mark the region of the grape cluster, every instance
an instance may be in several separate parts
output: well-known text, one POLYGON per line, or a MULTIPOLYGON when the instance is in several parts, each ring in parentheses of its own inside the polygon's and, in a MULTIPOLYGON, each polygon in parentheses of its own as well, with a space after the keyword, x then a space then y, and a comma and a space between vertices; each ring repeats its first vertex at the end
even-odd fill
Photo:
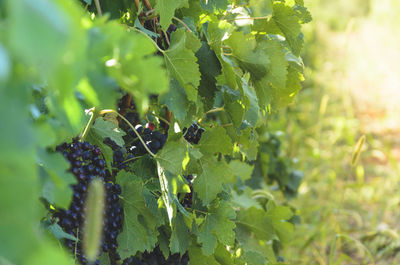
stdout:
POLYGON ((158 246, 151 252, 147 252, 143 253, 141 258, 131 256, 123 261, 122 265, 187 265, 189 261, 189 256, 187 251, 182 257, 178 254, 174 254, 169 256, 167 260, 165 258, 161 251, 159 247, 158 246))
MULTIPOLYGON (((116 239, 122 227, 122 209, 119 203, 119 195, 121 192, 121 187, 117 184, 109 182, 111 177, 106 168, 106 164, 102 156, 101 150, 97 147, 87 142, 79 142, 76 137, 71 143, 63 143, 56 148, 56 151, 61 152, 70 163, 70 167, 69 171, 74 175, 79 183, 72 185, 73 193, 73 198, 68 210, 60 209, 53 215, 58 219, 58 223, 63 229, 67 233, 81 239, 82 237, 82 228, 85 217, 85 201, 89 184, 94 178, 98 178, 106 182, 105 186, 106 190, 106 206, 104 212, 105 217, 104 222, 103 239, 101 243, 102 250, 106 252, 112 251, 116 252, 117 244, 116 239)), ((87 264, 87 260, 85 256, 82 252, 81 243, 67 239, 64 244, 74 253, 81 264, 87 264)), ((101 262, 97 260, 94 264, 98 265, 101 262)))
POLYGON ((104 215, 104 223, 102 245, 102 250, 105 252, 112 252, 116 253, 118 244, 117 243, 117 237, 122 228, 122 215, 123 211, 120 205, 119 200, 119 196, 121 193, 121 189, 120 185, 109 182, 105 183, 106 195, 106 205, 104 215))
POLYGON ((193 144, 198 144, 199 140, 200 141, 202 134, 205 130, 197 125, 198 124, 194 123, 188 129, 186 128, 183 129, 184 138, 190 143, 193 144))
MULTIPOLYGON (((147 148, 153 153, 155 154, 162 148, 165 143, 167 139, 167 135, 162 133, 158 131, 153 131, 149 128, 145 128, 141 125, 137 125, 135 128, 145 143, 147 148)), ((128 152, 134 156, 138 156, 146 154, 147 152, 144 146, 137 136, 135 132, 131 128, 126 132, 130 139, 126 142, 131 145, 128 152)))

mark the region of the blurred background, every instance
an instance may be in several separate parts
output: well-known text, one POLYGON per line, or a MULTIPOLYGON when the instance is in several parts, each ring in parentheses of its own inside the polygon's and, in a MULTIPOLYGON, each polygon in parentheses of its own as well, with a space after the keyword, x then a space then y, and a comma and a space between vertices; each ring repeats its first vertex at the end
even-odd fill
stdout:
POLYGON ((383 264, 400 264, 400 0, 308 0, 304 2, 313 15, 313 21, 304 28, 306 42, 304 56, 306 82, 303 91, 295 98, 298 103, 291 106, 270 123, 273 130, 281 131, 286 155, 298 159, 298 167, 305 172, 306 177, 300 188, 299 196, 288 203, 298 209, 302 222, 298 226, 295 238, 283 255, 290 264, 383 264), (352 157, 358 141, 363 135, 367 136, 357 162, 352 164, 352 157))

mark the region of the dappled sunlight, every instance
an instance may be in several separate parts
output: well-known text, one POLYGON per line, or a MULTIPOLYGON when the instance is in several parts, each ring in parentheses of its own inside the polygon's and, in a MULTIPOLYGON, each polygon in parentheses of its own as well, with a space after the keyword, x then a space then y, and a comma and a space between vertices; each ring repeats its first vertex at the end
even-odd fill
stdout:
POLYGON ((359 23, 359 28, 351 34, 348 43, 346 67, 345 84, 350 89, 355 108, 360 116, 364 129, 369 132, 383 133, 393 131, 399 131, 400 127, 400 38, 400 29, 389 28, 383 23, 376 20, 366 20, 359 23))

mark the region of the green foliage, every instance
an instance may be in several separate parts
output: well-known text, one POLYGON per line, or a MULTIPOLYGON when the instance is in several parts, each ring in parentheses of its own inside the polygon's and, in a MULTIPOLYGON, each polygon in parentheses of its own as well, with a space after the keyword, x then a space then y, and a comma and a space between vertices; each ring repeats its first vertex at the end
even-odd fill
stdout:
MULTIPOLYGON (((51 216, 54 209, 67 208, 71 198, 72 176, 68 173, 68 163, 53 149, 61 142, 76 137, 84 138, 99 147, 114 181, 121 185, 124 217, 122 232, 118 235, 119 252, 122 258, 139 255, 158 246, 167 257, 170 253, 189 254, 191 264, 274 264, 279 251, 277 247, 288 243, 294 226, 287 221, 294 215, 289 208, 281 206, 271 197, 260 200, 251 195, 250 179, 269 163, 263 159, 268 152, 262 139, 270 113, 289 103, 301 87, 302 64, 299 56, 302 44, 301 24, 310 21, 310 15, 302 4, 293 5, 287 1, 243 1, 234 3, 225 0, 209 1, 152 1, 136 6, 130 1, 99 1, 101 5, 96 7, 97 1, 8 1, 0 12, 0 110, 2 114, 0 145, 0 210, 7 213, 0 221, 0 260, 17 264, 70 264, 74 263, 53 240, 68 238, 55 224, 51 216), (113 160, 113 150, 104 141, 112 141, 124 151, 129 148, 124 140, 127 133, 119 120, 104 116, 105 109, 118 110, 117 100, 127 93, 132 96, 139 119, 153 122, 157 128, 168 133, 168 141, 156 155, 145 154, 117 173, 113 160), (186 142, 184 129, 196 121, 205 131, 198 145, 186 142), (193 204, 190 208, 182 204, 185 194, 190 193, 190 184, 183 176, 193 174, 193 204), (178 29, 172 33, 166 32, 172 22, 178 29), (38 228, 41 219, 50 232, 38 228), (85 119, 85 108, 92 117, 85 119), (103 16, 96 12, 101 8, 103 16)), ((275 180, 295 193, 298 186, 275 171, 275 180)), ((263 178, 263 190, 269 194, 268 179, 263 178)), ((110 262, 103 256, 103 264, 110 262)))

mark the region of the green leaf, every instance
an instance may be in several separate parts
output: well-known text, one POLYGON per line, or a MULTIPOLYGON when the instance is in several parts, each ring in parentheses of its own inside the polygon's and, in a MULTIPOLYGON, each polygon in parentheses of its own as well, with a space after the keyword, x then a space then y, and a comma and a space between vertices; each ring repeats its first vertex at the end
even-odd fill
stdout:
POLYGON ((204 254, 203 253, 200 247, 196 246, 196 244, 191 244, 190 248, 189 249, 189 253, 190 265, 220 265, 220 263, 216 261, 214 257, 212 256, 208 256, 204 254))
POLYGON ((301 34, 301 27, 298 15, 291 7, 281 2, 275 2, 274 5, 273 16, 273 20, 284 35, 286 39, 294 54, 294 55, 299 56, 300 51, 303 45, 304 41, 301 34))
POLYGON ((186 155, 186 145, 181 139, 177 141, 168 141, 163 147, 156 155, 155 159, 159 162, 160 166, 166 170, 176 175, 180 174, 182 170, 182 163, 186 155))
MULTIPOLYGON (((53 264, 62 265, 71 265, 75 264, 73 260, 67 252, 61 249, 57 246, 47 241, 36 242, 37 247, 34 253, 29 254, 25 252, 22 256, 26 257, 30 260, 23 264, 36 265, 55 265, 53 264)), ((21 264, 20 262, 15 264, 21 264)))
POLYGON ((254 80, 258 80, 262 78, 267 72, 269 64, 269 59, 265 53, 261 50, 256 50, 257 43, 252 35, 246 35, 242 32, 233 32, 231 36, 225 42, 232 50, 232 57, 236 59, 241 67, 245 70, 249 72, 254 80))
POLYGON ((235 229, 235 224, 233 221, 236 216, 235 212, 232 207, 228 202, 224 201, 220 201, 219 205, 214 206, 209 208, 205 221, 200 227, 200 232, 198 237, 198 241, 202 244, 202 250, 204 254, 208 256, 212 254, 217 245, 217 239, 225 245, 233 245, 235 238, 234 227, 235 229))
POLYGON ((242 100, 240 91, 239 90, 233 91, 227 88, 225 88, 224 99, 224 107, 226 110, 227 115, 229 116, 233 124, 237 128, 241 126, 244 117, 245 111, 245 107, 243 103, 242 105, 242 100))
POLYGON ((254 165, 250 165, 244 162, 242 162, 238 160, 232 160, 229 164, 229 166, 232 172, 237 176, 238 176, 244 181, 250 178, 254 168, 254 165))
POLYGON ((69 1, 57 1, 39 0, 34 2, 26 0, 21 1, 13 1, 9 2, 9 15, 8 20, 10 24, 9 31, 9 45, 15 53, 18 58, 31 65, 40 69, 40 74, 50 79, 52 84, 54 82, 60 85, 58 88, 63 95, 72 91, 69 86, 76 83, 83 72, 80 66, 77 62, 82 60, 86 57, 84 53, 86 40, 83 29, 80 24, 81 12, 76 3, 69 1), (64 55, 69 54, 68 60, 64 55))
POLYGON ((168 87, 168 80, 165 70, 162 66, 162 59, 158 56, 154 56, 156 49, 153 43, 147 38, 139 33, 126 31, 126 27, 115 21, 112 21, 105 24, 98 23, 98 27, 93 31, 95 46, 94 58, 100 58, 106 72, 111 77, 115 79, 120 87, 134 96, 135 101, 138 111, 143 112, 147 111, 149 101, 148 97, 152 94, 161 94, 167 91, 168 87), (152 69, 151 73, 148 69, 152 69))
POLYGON ((151 158, 147 156, 145 156, 136 160, 132 163, 128 164, 130 165, 130 171, 132 171, 135 175, 140 177, 145 181, 149 181, 157 175, 157 169, 155 161, 151 158))
POLYGON ((104 144, 101 136, 97 135, 97 134, 94 130, 90 130, 86 138, 87 141, 96 146, 99 147, 105 159, 107 166, 107 167, 110 172, 112 171, 112 167, 111 164, 113 161, 113 150, 108 145, 104 144))
POLYGON ((145 33, 151 37, 154 38, 159 38, 160 36, 160 35, 152 31, 145 28, 145 26, 144 28, 137 17, 134 24, 134 26, 137 28, 141 31, 145 33))
POLYGON ((277 41, 273 40, 265 40, 259 44, 259 48, 263 50, 267 55, 270 61, 270 65, 266 76, 263 80, 267 79, 273 86, 279 89, 285 89, 286 81, 288 62, 286 61, 284 53, 282 52, 282 48, 281 44, 277 41))
POLYGON ((278 236, 282 243, 288 243, 293 237, 294 233, 294 228, 293 224, 288 222, 287 220, 289 220, 293 215, 293 213, 289 207, 275 205, 275 203, 270 202, 269 205, 271 205, 269 208, 267 216, 272 220, 272 224, 278 236))
POLYGON ((264 210, 252 207, 245 210, 239 210, 237 217, 237 230, 243 231, 242 233, 248 234, 248 235, 252 234, 258 239, 267 241, 272 239, 276 236, 274 228, 272 224, 272 221, 264 210))
POLYGON ((267 261, 263 255, 259 252, 255 251, 246 251, 243 256, 243 257, 248 265, 255 265, 264 264, 269 264, 269 262, 267 263, 267 261))
POLYGON ((170 82, 169 91, 162 96, 161 98, 161 102, 166 105, 167 105, 168 108, 173 114, 178 121, 181 122, 185 120, 187 114, 188 102, 185 91, 179 83, 178 81, 172 78, 170 82))
POLYGON ((122 130, 118 128, 115 124, 109 121, 104 120, 104 119, 100 117, 96 119, 94 123, 90 129, 93 130, 96 135, 102 139, 110 138, 112 140, 118 145, 122 147, 123 147, 125 143, 122 137, 126 135, 126 133, 122 130))
POLYGON ((222 244, 218 244, 214 252, 214 257, 220 264, 227 265, 235 265, 235 263, 233 259, 232 258, 232 254, 227 250, 226 246, 222 244))
POLYGON ((224 10, 226 9, 228 5, 228 1, 226 0, 201 0, 201 2, 202 8, 210 12, 212 12, 215 10, 224 10))
POLYGON ((248 85, 246 81, 242 79, 242 85, 240 86, 243 91, 243 95, 246 108, 246 113, 244 119, 246 124, 248 124, 255 127, 258 121, 259 117, 259 106, 257 97, 255 89, 251 86, 248 85))
POLYGON ((0 44, 0 84, 8 80, 11 70, 11 63, 10 58, 7 51, 4 46, 0 44))
POLYGON ((216 198, 217 194, 222 191, 222 184, 229 181, 232 177, 232 173, 226 163, 222 161, 218 162, 215 158, 211 156, 212 157, 202 157, 201 162, 202 168, 202 172, 195 180, 193 186, 194 190, 202 201, 203 205, 207 205, 216 198))
POLYGON ((54 224, 50 224, 52 225, 48 226, 48 230, 58 239, 68 239, 74 241, 78 241, 78 238, 63 231, 61 227, 57 224, 56 223, 54 224))
POLYGON ((175 211, 173 203, 174 195, 173 185, 177 183, 171 183, 173 180, 173 175, 160 166, 159 162, 157 162, 158 177, 159 179, 161 191, 161 197, 163 201, 166 208, 169 221, 169 223, 172 227, 172 220, 174 216, 175 211))
POLYGON ((252 161, 257 159, 257 157, 259 146, 257 135, 252 129, 253 128, 247 128, 246 130, 242 130, 238 142, 241 152, 243 152, 248 160, 252 161))
POLYGON ((50 153, 42 149, 40 149, 38 153, 38 162, 41 167, 47 172, 48 178, 45 182, 43 187, 42 196, 50 203, 66 209, 69 205, 71 200, 73 191, 70 187, 70 185, 75 183, 76 181, 73 175, 68 172, 70 165, 63 156, 59 153, 50 153))
POLYGON ((266 17, 272 15, 273 9, 273 1, 271 0, 250 0, 249 4, 253 12, 253 16, 258 17, 266 17))
POLYGON ((296 4, 294 7, 294 11, 296 12, 298 17, 301 19, 300 22, 301 23, 303 24, 308 23, 312 21, 312 17, 310 13, 307 9, 307 8, 301 5, 296 4))
POLYGON ((252 207, 259 209, 261 209, 261 205, 254 199, 253 199, 251 195, 252 191, 248 186, 240 196, 237 192, 233 191, 232 194, 232 202, 234 207, 239 207, 245 209, 252 207))
POLYGON ((227 154, 225 155, 231 154, 233 146, 230 138, 226 133, 225 129, 222 127, 215 127, 213 128, 207 129, 202 135, 202 137, 199 143, 199 147, 201 152, 203 153, 207 153, 212 154, 218 153, 227 154))
POLYGON ((111 265, 108 253, 104 252, 103 252, 101 256, 99 257, 100 263, 102 265, 111 265))
POLYGON ((216 82, 216 77, 220 74, 221 70, 221 66, 213 50, 211 50, 209 46, 206 42, 201 42, 201 48, 197 51, 196 56, 198 59, 198 63, 200 68, 201 76, 199 91, 199 96, 203 97, 203 101, 205 105, 205 108, 209 109, 213 108, 214 98, 217 91, 216 82))
POLYGON ((176 216, 174 225, 172 228, 172 232, 171 236, 170 245, 171 253, 185 253, 189 246, 190 242, 190 236, 189 229, 186 225, 184 221, 184 218, 180 212, 176 216))
POLYGON ((195 53, 201 48, 202 44, 202 43, 198 37, 192 32, 185 31, 185 38, 186 36, 185 43, 185 47, 190 50, 194 52, 195 53))
POLYGON ((185 47, 186 36, 184 30, 178 30, 172 33, 170 42, 171 42, 169 49, 164 52, 164 57, 165 63, 169 72, 171 76, 175 78, 185 90, 188 98, 191 101, 196 101, 197 97, 197 90, 196 90, 200 83, 200 74, 199 67, 197 63, 197 59, 193 51, 185 47))
POLYGON ((143 197, 143 192, 144 188, 142 183, 139 178, 125 171, 120 171, 116 178, 117 179, 117 183, 121 185, 123 202, 124 216, 123 229, 118 238, 119 250, 122 260, 132 255, 135 255, 137 251, 144 252, 144 251, 153 249, 157 241, 158 234, 157 225, 157 221, 149 210, 143 197))
POLYGON ((189 7, 188 0, 177 0, 173 1, 165 0, 157 0, 155 7, 156 12, 160 15, 160 24, 163 30, 167 30, 169 26, 177 8, 188 7, 189 7))

